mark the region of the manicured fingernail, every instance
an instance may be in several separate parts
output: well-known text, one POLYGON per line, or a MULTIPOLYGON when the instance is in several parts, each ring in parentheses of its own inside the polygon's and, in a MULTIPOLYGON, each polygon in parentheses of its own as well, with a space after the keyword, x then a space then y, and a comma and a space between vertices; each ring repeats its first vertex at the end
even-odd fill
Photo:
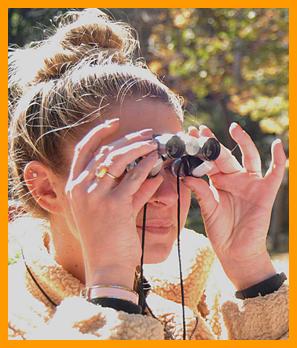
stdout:
POLYGON ((231 131, 239 126, 238 125, 236 122, 232 122, 230 126, 230 131, 231 131))
POLYGON ((136 137, 142 136, 146 137, 150 135, 152 135, 152 129, 145 129, 143 130, 134 132, 134 133, 127 134, 125 137, 127 140, 134 139, 136 137))
POLYGON ((213 132, 206 126, 204 125, 200 125, 199 128, 199 133, 200 137, 201 135, 203 136, 210 137, 214 136, 213 132))
POLYGON ((149 134, 153 132, 153 129, 149 128, 145 129, 144 129, 140 131, 139 132, 140 135, 144 135, 149 134))
POLYGON ((273 142, 276 144, 282 144, 282 140, 279 138, 278 138, 273 142))
POLYGON ((115 118, 113 119, 109 119, 104 122, 109 125, 115 123, 117 123, 119 120, 119 118, 115 118))
POLYGON ((188 128, 188 132, 189 134, 192 130, 196 130, 198 129, 194 126, 189 126, 188 128))
POLYGON ((192 175, 195 177, 200 177, 205 175, 210 172, 213 167, 213 164, 210 162, 206 162, 206 161, 204 162, 192 171, 192 175))

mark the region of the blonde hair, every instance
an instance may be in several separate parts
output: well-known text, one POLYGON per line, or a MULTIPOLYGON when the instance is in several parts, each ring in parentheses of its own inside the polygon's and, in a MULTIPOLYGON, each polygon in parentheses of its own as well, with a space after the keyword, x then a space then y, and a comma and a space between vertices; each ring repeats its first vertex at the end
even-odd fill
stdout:
POLYGON ((23 171, 27 163, 33 160, 40 161, 59 174, 65 174, 65 165, 62 150, 65 139, 75 141, 81 136, 82 128, 94 120, 106 116, 113 106, 122 103, 126 97, 151 97, 172 106, 182 121, 183 116, 180 99, 151 72, 137 55, 139 47, 139 43, 132 28, 127 24, 114 21, 99 9, 87 9, 80 11, 69 11, 58 18, 54 32, 41 42, 34 42, 23 48, 12 48, 9 53, 9 84, 10 102, 9 106, 10 124, 9 134, 10 140, 10 174, 12 181, 13 196, 22 201, 25 210, 36 216, 45 217, 45 213, 34 200, 23 180, 23 171))

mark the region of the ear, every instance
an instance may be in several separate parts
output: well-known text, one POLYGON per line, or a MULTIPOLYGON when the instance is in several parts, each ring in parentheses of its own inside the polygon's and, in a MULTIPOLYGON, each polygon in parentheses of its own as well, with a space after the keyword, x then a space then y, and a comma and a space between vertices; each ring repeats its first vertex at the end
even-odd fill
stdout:
POLYGON ((55 178, 57 178, 50 168, 49 168, 40 162, 36 161, 30 161, 25 167, 23 175, 26 184, 30 193, 40 207, 50 213, 56 213, 60 212, 60 203, 58 191, 58 186, 55 185, 55 178))

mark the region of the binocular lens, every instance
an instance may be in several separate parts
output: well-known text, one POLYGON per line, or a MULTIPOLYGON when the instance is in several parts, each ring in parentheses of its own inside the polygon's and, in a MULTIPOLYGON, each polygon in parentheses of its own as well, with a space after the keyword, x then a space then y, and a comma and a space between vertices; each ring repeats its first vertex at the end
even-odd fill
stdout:
POLYGON ((220 153, 220 145, 218 141, 214 138, 209 138, 205 143, 201 149, 202 155, 205 161, 206 160, 211 161, 217 159, 220 153))
POLYGON ((179 158, 183 156, 185 152, 185 144, 184 142, 179 136, 175 135, 171 137, 171 138, 166 144, 166 151, 167 155, 171 158, 179 158))

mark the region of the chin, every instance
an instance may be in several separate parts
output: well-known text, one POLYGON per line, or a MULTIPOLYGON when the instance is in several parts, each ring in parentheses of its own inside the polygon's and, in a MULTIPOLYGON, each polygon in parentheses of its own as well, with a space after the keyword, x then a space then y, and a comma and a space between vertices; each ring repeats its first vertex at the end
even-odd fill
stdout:
POLYGON ((154 244, 147 247, 149 248, 145 248, 144 259, 144 263, 147 264, 157 264, 162 262, 166 260, 168 257, 170 253, 172 248, 173 242, 172 243, 162 244, 163 243, 158 244, 154 244))
MULTIPOLYGON (((168 257, 172 249, 174 243, 176 239, 176 227, 170 227, 166 232, 157 230, 156 229, 148 230, 145 239, 144 262, 146 264, 157 264, 165 261, 168 257)), ((139 236, 141 240, 141 230, 142 229, 138 228, 139 236)))

